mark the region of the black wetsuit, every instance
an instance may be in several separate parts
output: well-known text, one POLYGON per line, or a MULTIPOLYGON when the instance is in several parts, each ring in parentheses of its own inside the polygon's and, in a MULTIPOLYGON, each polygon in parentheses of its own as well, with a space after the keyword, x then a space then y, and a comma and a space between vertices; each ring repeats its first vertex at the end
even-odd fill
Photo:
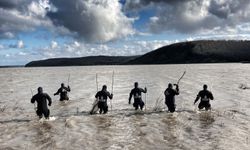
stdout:
POLYGON ((70 87, 69 86, 67 87, 62 87, 58 89, 58 91, 53 95, 57 95, 60 94, 60 101, 66 100, 70 100, 69 99, 67 92, 70 92, 70 87))
POLYGON ((95 99, 96 97, 99 101, 98 102, 98 108, 100 109, 99 111, 100 115, 103 111, 104 113, 104 114, 108 112, 108 108, 107 101, 108 98, 112 99, 113 97, 114 96, 107 91, 102 91, 104 90, 97 92, 96 96, 95 94, 95 99))
POLYGON ((39 93, 35 95, 34 95, 31 100, 31 103, 35 103, 36 100, 37 104, 37 110, 36 112, 39 117, 40 117, 41 119, 43 114, 45 118, 48 118, 50 114, 50 111, 47 106, 47 99, 49 103, 48 105, 51 106, 52 102, 50 96, 48 94, 44 93, 39 93))
POLYGON ((201 100, 198 106, 199 109, 201 109, 205 108, 206 110, 211 109, 211 105, 209 101, 214 99, 212 93, 210 91, 206 90, 203 90, 199 92, 195 101, 196 103, 201 97, 201 100))
POLYGON ((129 98, 129 103, 130 105, 132 96, 134 97, 134 101, 133 105, 135 108, 136 111, 140 105, 140 107, 141 111, 142 110, 144 105, 144 101, 143 103, 141 94, 142 92, 144 93, 148 92, 147 91, 141 88, 135 88, 131 90, 129 98))
POLYGON ((175 104, 175 95, 179 95, 179 88, 176 88, 176 90, 169 88, 167 88, 164 93, 165 95, 165 103, 167 106, 169 111, 171 112, 175 112, 176 105, 175 104))

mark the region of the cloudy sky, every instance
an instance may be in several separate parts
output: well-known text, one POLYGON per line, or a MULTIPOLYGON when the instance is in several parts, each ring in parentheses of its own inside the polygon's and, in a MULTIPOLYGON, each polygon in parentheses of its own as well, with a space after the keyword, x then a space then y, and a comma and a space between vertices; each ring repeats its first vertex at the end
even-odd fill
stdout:
POLYGON ((250 39, 250 0, 0 0, 0 65, 22 65, 33 60, 60 57, 78 57, 94 55, 137 55, 145 53, 165 45, 182 41, 188 41, 200 39, 250 39))

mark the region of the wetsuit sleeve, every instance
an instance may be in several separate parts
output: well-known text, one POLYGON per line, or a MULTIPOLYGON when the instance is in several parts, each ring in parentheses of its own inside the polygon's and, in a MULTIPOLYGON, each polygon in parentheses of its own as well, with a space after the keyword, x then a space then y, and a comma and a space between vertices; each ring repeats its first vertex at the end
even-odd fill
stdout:
POLYGON ((132 89, 129 95, 129 105, 131 103, 131 99, 133 95, 133 91, 132 89))
POLYGON ((52 103, 51 97, 47 94, 46 93, 46 97, 49 103, 48 104, 50 107, 52 103))
POLYGON ((34 95, 31 99, 31 103, 35 103, 35 99, 36 100, 34 95))
POLYGON ((54 94, 54 95, 58 95, 60 93, 61 89, 62 88, 58 89, 59 90, 55 93, 54 94))
POLYGON ((179 95, 179 87, 180 86, 176 85, 175 95, 179 95))
POLYGON ((113 94, 111 94, 108 92, 107 91, 107 95, 111 100, 113 98, 113 94))
POLYGON ((213 94, 210 92, 210 99, 213 100, 214 100, 213 94))
POLYGON ((65 89, 69 92, 71 91, 71 90, 70 86, 69 86, 65 89))
POLYGON ((167 96, 167 88, 164 92, 164 95, 167 96))
POLYGON ((200 97, 200 92, 199 92, 194 102, 194 104, 199 100, 201 96, 200 97))
POLYGON ((147 89, 146 88, 144 89, 140 88, 140 91, 144 93, 147 93, 147 89))
POLYGON ((95 98, 98 98, 99 96, 99 92, 97 92, 95 96, 95 98))

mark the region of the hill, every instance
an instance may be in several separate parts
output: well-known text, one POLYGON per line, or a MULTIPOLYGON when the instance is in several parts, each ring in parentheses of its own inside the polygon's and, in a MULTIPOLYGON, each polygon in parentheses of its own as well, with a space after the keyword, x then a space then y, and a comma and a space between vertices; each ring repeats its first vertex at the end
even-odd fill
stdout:
POLYGON ((51 66, 77 66, 102 65, 118 65, 123 64, 129 61, 138 57, 139 56, 87 56, 89 57, 71 58, 56 58, 43 60, 33 61, 25 65, 25 67, 34 67, 51 66))
POLYGON ((230 41, 226 41, 220 40, 222 41, 198 41, 186 42, 178 43, 167 46, 162 47, 158 49, 148 53, 142 56, 128 62, 125 64, 169 64, 192 63, 213 63, 236 62, 250 62, 250 41, 236 41, 232 40, 230 41))
POLYGON ((223 40, 218 41, 206 40, 199 41, 185 42, 177 43, 162 47, 158 49, 145 54, 141 56, 93 56, 77 58, 59 58, 49 59, 45 60, 33 61, 25 65, 27 67, 52 66, 72 66, 95 65, 124 65, 147 64, 171 64, 194 63, 214 63, 237 62, 250 62, 250 41, 239 41, 231 40, 227 41, 223 40))

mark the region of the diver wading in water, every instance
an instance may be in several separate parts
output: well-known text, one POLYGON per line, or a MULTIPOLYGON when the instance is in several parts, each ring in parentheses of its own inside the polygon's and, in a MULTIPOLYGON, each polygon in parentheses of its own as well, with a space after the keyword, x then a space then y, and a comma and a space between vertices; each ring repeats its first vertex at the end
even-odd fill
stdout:
POLYGON ((168 109, 171 113, 175 112, 176 107, 175 100, 175 96, 178 95, 179 95, 179 88, 178 84, 174 84, 175 87, 176 85, 176 89, 173 89, 173 85, 170 83, 169 82, 168 87, 165 91, 164 93, 165 97, 165 104, 167 105, 168 109))
POLYGON ((43 93, 43 91, 42 87, 39 87, 38 89, 38 93, 32 97, 31 102, 31 103, 35 103, 36 100, 37 104, 37 108, 36 113, 39 117, 41 119, 43 116, 43 114, 45 118, 48 119, 49 119, 50 113, 50 111, 47 106, 47 99, 49 103, 48 104, 50 107, 52 103, 50 96, 46 93, 43 93))
POLYGON ((95 97, 98 101, 98 105, 99 111, 100 114, 104 113, 105 115, 108 111, 108 109, 107 100, 108 98, 111 99, 113 98, 113 94, 112 93, 110 94, 107 90, 107 86, 105 85, 103 85, 102 90, 98 92, 97 93, 95 96, 95 97))
POLYGON ((143 111, 144 103, 142 99, 141 93, 144 92, 142 93, 147 93, 147 89, 145 86, 145 89, 139 88, 138 86, 138 82, 135 82, 134 85, 134 89, 131 90, 129 98, 129 104, 131 104, 131 98, 134 97, 134 101, 133 105, 135 108, 136 111, 140 106, 141 111, 142 109, 143 111))
POLYGON ((200 110, 204 108, 206 109, 204 110, 210 110, 211 108, 210 100, 213 100, 214 99, 213 94, 209 91, 206 89, 208 88, 206 84, 204 85, 203 86, 203 90, 200 91, 197 96, 194 102, 194 105, 200 98, 201 100, 198 106, 198 107, 200 110))
POLYGON ((58 95, 59 93, 60 95, 60 101, 69 100, 68 93, 66 93, 71 91, 70 86, 66 87, 65 86, 63 82, 61 85, 61 86, 55 94, 54 92, 54 96, 58 95))

